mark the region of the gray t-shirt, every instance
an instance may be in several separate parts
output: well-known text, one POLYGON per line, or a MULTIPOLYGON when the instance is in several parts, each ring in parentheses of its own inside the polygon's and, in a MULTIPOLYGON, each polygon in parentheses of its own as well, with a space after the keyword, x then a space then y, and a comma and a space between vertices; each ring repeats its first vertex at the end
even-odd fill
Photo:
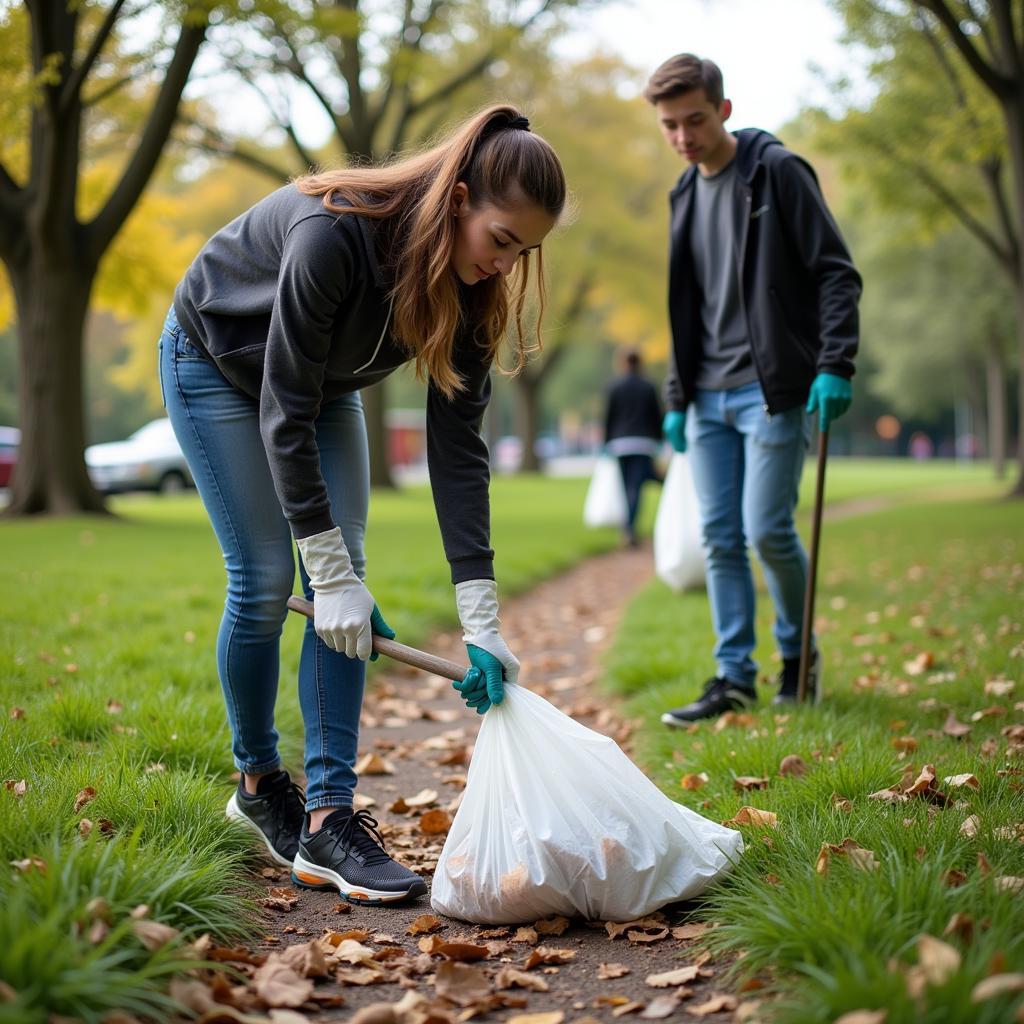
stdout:
POLYGON ((716 175, 705 177, 699 173, 696 177, 693 218, 690 234, 690 245, 698 282, 701 288, 702 354, 695 385, 700 389, 721 390, 742 386, 757 379, 756 370, 753 364, 745 319, 740 299, 736 252, 736 216, 734 200, 735 159, 716 175))

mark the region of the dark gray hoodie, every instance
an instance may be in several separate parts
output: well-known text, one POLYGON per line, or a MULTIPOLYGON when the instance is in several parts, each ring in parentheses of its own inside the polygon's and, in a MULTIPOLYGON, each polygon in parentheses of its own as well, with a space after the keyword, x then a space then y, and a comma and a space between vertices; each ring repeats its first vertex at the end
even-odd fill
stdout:
MULTIPOLYGON (((376 221, 326 210, 320 197, 304 195, 291 184, 269 195, 215 234, 201 250, 175 291, 174 308, 183 330, 234 387, 258 401, 263 440, 281 507, 296 539, 334 528, 326 486, 320 471, 314 424, 322 404, 383 379, 411 356, 392 339, 389 287, 376 253, 376 221)), ((479 427, 490 395, 489 359, 466 331, 457 341, 452 359, 466 386, 452 401, 428 384, 427 413, 428 462, 436 510, 453 582, 494 576, 489 524, 489 461, 479 427)))

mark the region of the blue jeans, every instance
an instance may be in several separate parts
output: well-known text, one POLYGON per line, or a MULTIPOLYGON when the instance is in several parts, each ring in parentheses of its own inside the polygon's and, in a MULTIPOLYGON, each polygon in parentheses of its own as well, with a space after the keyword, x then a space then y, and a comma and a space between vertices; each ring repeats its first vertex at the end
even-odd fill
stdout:
POLYGON ((650 455, 639 454, 618 455, 618 460, 623 481, 627 503, 627 519, 626 528, 631 538, 635 536, 635 524, 639 509, 642 487, 645 482, 660 479, 655 471, 653 459, 650 455))
MULTIPOLYGON (((214 365, 193 346, 178 323, 172 307, 159 340, 160 379, 164 403, 223 552, 227 575, 227 594, 217 642, 217 664, 233 739, 234 764, 241 772, 264 774, 280 766, 273 714, 278 690, 280 638, 295 577, 296 558, 291 533, 277 498, 260 431, 258 402, 232 386, 214 365)), ((354 771, 366 664, 330 650, 307 621, 300 658, 298 690, 305 731, 306 808, 351 806, 357 777, 354 771)), ((316 421, 316 438, 335 523, 340 527, 358 576, 365 575, 364 538, 369 496, 368 447, 360 397, 355 392, 323 406, 316 421)), ((301 585, 307 599, 313 596, 300 558, 301 585)))
POLYGON ((700 507, 707 562, 707 582, 716 642, 714 653, 719 676, 753 687, 758 669, 752 657, 755 646, 755 591, 747 550, 748 542, 758 554, 776 615, 773 632, 782 658, 799 657, 807 559, 794 525, 799 483, 810 435, 810 421, 801 406, 768 416, 759 384, 755 383, 724 391, 698 390, 687 419, 688 448, 700 507))

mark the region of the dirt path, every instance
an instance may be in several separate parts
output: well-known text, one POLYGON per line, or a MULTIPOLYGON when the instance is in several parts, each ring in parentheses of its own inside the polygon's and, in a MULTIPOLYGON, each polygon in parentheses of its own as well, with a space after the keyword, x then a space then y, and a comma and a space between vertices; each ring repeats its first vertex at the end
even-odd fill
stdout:
MULTIPOLYGON (((683 926, 685 907, 668 908, 662 916, 613 939, 603 924, 555 919, 547 935, 510 928, 488 930, 443 918, 419 924, 433 930, 409 935, 416 920, 432 913, 428 898, 392 908, 349 907, 334 895, 291 888, 287 872, 267 867, 262 876, 267 888, 267 935, 252 951, 262 955, 303 945, 331 931, 339 953, 346 949, 353 962, 329 962, 327 978, 316 983, 312 998, 300 1008, 309 1020, 346 1021, 371 1004, 392 1004, 374 1011, 374 1024, 414 1024, 462 1020, 484 1013, 487 1020, 508 1020, 520 1014, 545 1014, 533 1024, 591 1020, 611 1021, 629 1012, 650 1018, 689 1016, 688 1010, 712 1011, 719 966, 699 961, 692 940, 702 926, 683 926), (647 976, 689 967, 698 976, 681 988, 648 986, 647 976), (482 954, 452 947, 429 954, 423 950, 443 942, 488 946, 479 962, 457 962, 459 957, 482 954), (545 948, 569 952, 526 968, 545 948)), ((363 767, 358 796, 380 822, 391 853, 429 879, 445 835, 425 832, 433 819, 455 814, 479 720, 460 703, 446 681, 397 666, 379 674, 364 707, 361 747, 363 767), (403 813, 394 809, 400 797, 417 805, 403 813)), ((628 745, 628 728, 593 690, 602 656, 628 599, 653 576, 651 550, 622 550, 595 558, 503 605, 504 634, 522 662, 522 681, 572 716, 628 745)), ((428 649, 454 660, 465 660, 460 636, 453 632, 432 637, 428 649)), ((732 1019, 727 1011, 712 1019, 732 1019)))

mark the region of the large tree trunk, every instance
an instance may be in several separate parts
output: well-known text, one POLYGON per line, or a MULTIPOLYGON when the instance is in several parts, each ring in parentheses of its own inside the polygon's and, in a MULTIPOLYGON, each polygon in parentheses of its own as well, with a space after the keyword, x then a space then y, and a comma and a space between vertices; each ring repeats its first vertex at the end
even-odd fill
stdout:
POLYGON ((986 413, 988 452, 997 479, 1003 479, 1006 474, 1006 370, 1002 351, 997 339, 990 336, 986 349, 985 357, 986 379, 986 413))
POLYGON ((519 472, 540 472, 540 461, 536 453, 535 442, 538 434, 539 418, 539 401, 543 372, 532 373, 527 367, 515 379, 517 402, 517 432, 522 442, 522 460, 519 468, 519 472))
MULTIPOLYGON (((1018 94, 1004 99, 1002 106, 1007 131, 1018 224, 1017 239, 1024 241, 1024 94, 1018 94)), ((1018 399, 1016 441, 1017 479, 1008 497, 1024 498, 1024 257, 1018 252, 1016 260, 1015 293, 1017 313, 1018 369, 1018 399)))
POLYGON ((56 266, 50 257, 36 256, 35 265, 9 269, 16 304, 19 341, 19 413, 21 439, 7 515, 58 514, 105 511, 104 500, 90 482, 84 463, 83 347, 81 340, 94 274, 83 266, 56 266))
POLYGON ((362 390, 361 394, 368 437, 370 461, 370 482, 372 487, 392 488, 396 486, 391 470, 390 453, 388 449, 388 434, 385 421, 386 395, 384 381, 362 390))

